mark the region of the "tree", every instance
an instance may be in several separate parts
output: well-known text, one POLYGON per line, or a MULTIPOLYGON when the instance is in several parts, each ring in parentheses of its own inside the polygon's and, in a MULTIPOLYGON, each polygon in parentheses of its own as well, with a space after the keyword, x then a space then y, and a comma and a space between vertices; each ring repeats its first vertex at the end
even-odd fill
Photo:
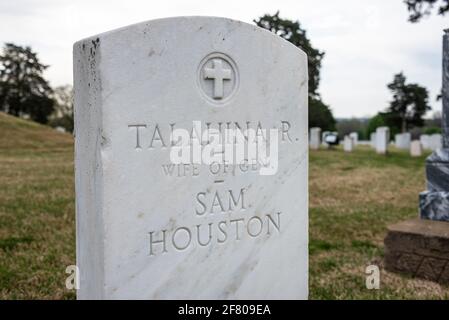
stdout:
POLYGON ((295 21, 279 18, 279 11, 272 15, 266 14, 257 20, 254 20, 257 26, 261 27, 270 31, 290 42, 294 45, 300 48, 307 54, 308 58, 309 86, 309 96, 315 98, 319 98, 318 90, 320 79, 320 74, 321 62, 325 54, 312 46, 310 41, 307 37, 306 31, 302 29, 299 21, 295 21))
POLYGON ((353 132, 357 132, 359 140, 366 140, 366 132, 368 121, 367 119, 353 118, 349 118, 351 119, 339 119, 336 125, 336 128, 338 132, 340 137, 342 138, 346 135, 348 135, 353 132))
POLYGON ((320 127, 324 131, 335 131, 335 126, 336 122, 329 107, 322 102, 321 100, 312 98, 309 101, 309 127, 320 127))
POLYGON ((321 99, 318 90, 320 79, 320 74, 321 62, 325 53, 313 47, 306 34, 306 30, 302 29, 299 21, 293 21, 280 18, 279 11, 272 15, 267 14, 254 21, 256 25, 272 32, 295 45, 301 49, 307 54, 308 60, 309 86, 308 85, 309 95, 309 127, 319 127, 325 130, 335 130, 335 120, 329 107, 321 99))
POLYGON ((371 118, 368 123, 366 131, 366 136, 369 137, 370 137, 371 133, 375 132, 378 127, 381 127, 386 125, 383 114, 382 113, 378 113, 378 114, 371 118))
POLYGON ((385 121, 388 126, 398 128, 401 132, 405 132, 415 126, 421 126, 425 123, 423 117, 427 111, 431 109, 428 103, 428 93, 427 89, 417 84, 406 84, 406 78, 401 71, 401 73, 395 75, 393 82, 387 85, 393 95, 393 99, 390 103, 389 107, 383 116, 385 121))
POLYGON ((444 15, 449 9, 449 0, 404 0, 404 2, 407 6, 407 8, 410 14, 409 19, 410 22, 417 22, 421 20, 425 16, 430 15, 435 5, 438 4, 438 15, 444 15))
POLYGON ((51 97, 52 90, 49 84, 43 77, 43 72, 49 67, 40 63, 36 53, 32 51, 30 47, 23 47, 15 45, 11 43, 6 43, 0 56, 0 111, 6 112, 15 116, 28 117, 35 121, 42 123, 46 123, 53 110, 54 103, 51 97))
POLYGON ((55 88, 53 93, 53 97, 55 104, 54 111, 49 118, 49 122, 51 126, 55 127, 60 126, 65 128, 69 132, 73 132, 74 125, 73 104, 73 87, 70 85, 66 85, 64 86, 60 86, 55 88))

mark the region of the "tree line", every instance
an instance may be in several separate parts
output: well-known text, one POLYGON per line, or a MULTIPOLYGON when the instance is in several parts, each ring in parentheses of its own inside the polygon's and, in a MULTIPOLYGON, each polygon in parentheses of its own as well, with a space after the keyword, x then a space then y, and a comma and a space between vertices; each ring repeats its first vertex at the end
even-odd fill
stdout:
POLYGON ((44 77, 44 72, 49 66, 40 62, 36 53, 28 46, 23 47, 12 43, 6 43, 0 55, 0 111, 16 116, 28 119, 44 124, 64 127, 68 132, 73 132, 73 91, 71 85, 59 86, 53 89, 44 77))

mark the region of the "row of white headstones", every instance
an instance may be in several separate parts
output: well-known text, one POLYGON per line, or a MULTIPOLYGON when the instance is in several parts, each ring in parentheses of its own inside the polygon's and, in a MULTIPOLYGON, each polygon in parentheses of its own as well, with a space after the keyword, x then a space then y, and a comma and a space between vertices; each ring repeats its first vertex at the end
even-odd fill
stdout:
MULTIPOLYGON (((412 140, 411 132, 396 134, 395 137, 394 142, 390 142, 390 131, 388 127, 378 127, 375 132, 371 133, 370 137, 370 141, 362 141, 358 139, 358 132, 353 132, 345 136, 342 142, 344 152, 352 152, 357 145, 369 145, 378 152, 376 153, 383 154, 387 153, 389 145, 393 144, 397 149, 410 150, 410 156, 421 156, 423 150, 435 150, 441 148, 442 142, 442 134, 434 134, 430 135, 426 134, 421 135, 419 140, 412 140)), ((321 133, 321 128, 310 128, 310 138, 309 140, 310 148, 316 150, 320 148, 320 146, 328 147, 328 145, 325 141, 325 136, 330 133, 327 131, 321 133)))

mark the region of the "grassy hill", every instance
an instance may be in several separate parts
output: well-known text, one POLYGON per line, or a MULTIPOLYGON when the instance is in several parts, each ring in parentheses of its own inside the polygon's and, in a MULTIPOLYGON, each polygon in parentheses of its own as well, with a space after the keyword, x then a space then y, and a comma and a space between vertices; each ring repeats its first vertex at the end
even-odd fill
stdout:
POLYGON ((0 299, 29 298, 73 298, 74 294, 65 289, 65 267, 75 263, 75 233, 73 167, 73 139, 71 135, 59 132, 48 127, 0 113, 0 287, 0 299))
MULTIPOLYGON (((419 158, 411 158, 406 151, 393 150, 388 157, 377 155, 368 147, 358 147, 355 152, 348 154, 339 149, 311 151, 310 156, 310 231, 310 299, 360 299, 449 298, 449 288, 426 281, 412 279, 387 272, 382 269, 383 245, 387 225, 417 215, 418 193, 425 189, 424 164, 425 155, 419 158), (381 267, 381 290, 367 290, 365 286, 365 267, 374 263, 381 267)), ((27 298, 53 299, 74 298, 74 293, 65 289, 65 266, 75 264, 75 233, 73 167, 73 140, 71 135, 57 132, 50 128, 0 113, 0 299, 27 298)))

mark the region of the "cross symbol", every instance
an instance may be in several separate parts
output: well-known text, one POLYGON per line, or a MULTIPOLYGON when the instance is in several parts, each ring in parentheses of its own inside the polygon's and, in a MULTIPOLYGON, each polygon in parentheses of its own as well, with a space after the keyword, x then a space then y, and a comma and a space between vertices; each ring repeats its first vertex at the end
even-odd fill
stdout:
POLYGON ((214 80, 214 88, 213 99, 222 99, 224 94, 223 84, 225 80, 231 80, 231 76, 232 72, 230 69, 224 69, 221 59, 212 59, 213 68, 204 68, 204 79, 210 79, 214 80))

